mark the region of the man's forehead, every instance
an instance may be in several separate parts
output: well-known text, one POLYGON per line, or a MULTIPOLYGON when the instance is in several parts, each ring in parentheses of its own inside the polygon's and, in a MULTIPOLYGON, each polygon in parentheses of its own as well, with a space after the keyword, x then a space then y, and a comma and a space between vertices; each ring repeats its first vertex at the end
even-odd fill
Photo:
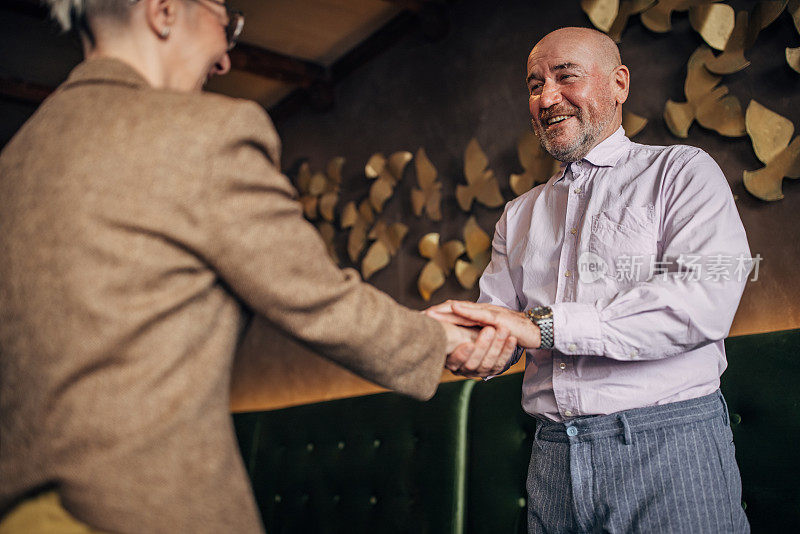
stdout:
POLYGON ((573 28, 560 30, 547 35, 535 45, 528 56, 527 67, 529 73, 533 70, 551 69, 559 65, 570 64, 588 70, 592 70, 605 62, 619 62, 611 57, 616 54, 608 48, 616 46, 603 41, 608 39, 597 31, 573 28))
POLYGON ((529 56, 527 64, 527 69, 528 73, 537 73, 562 69, 580 69, 586 71, 591 70, 597 61, 589 59, 577 54, 536 54, 534 49, 529 56))

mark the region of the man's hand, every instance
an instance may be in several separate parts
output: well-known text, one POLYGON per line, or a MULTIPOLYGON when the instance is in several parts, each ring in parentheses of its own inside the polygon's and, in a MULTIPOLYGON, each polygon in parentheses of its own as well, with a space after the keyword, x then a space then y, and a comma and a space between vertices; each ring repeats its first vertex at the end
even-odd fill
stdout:
POLYGON ((491 304, 454 301, 451 305, 453 313, 465 320, 476 322, 485 325, 490 325, 496 328, 506 328, 510 334, 516 337, 519 345, 527 349, 538 349, 541 345, 540 329, 522 313, 491 304))
POLYGON ((442 303, 435 305, 423 310, 423 313, 443 323, 450 323, 456 325, 468 327, 484 326, 482 323, 471 320, 459 315, 455 314, 452 309, 452 304, 459 301, 449 300, 442 303))
POLYGON ((536 349, 540 347, 541 341, 539 328, 526 317, 524 313, 490 304, 450 300, 427 309, 424 313, 439 320, 465 326, 491 326, 498 330, 503 328, 512 336, 516 337, 519 345, 527 349, 536 349))

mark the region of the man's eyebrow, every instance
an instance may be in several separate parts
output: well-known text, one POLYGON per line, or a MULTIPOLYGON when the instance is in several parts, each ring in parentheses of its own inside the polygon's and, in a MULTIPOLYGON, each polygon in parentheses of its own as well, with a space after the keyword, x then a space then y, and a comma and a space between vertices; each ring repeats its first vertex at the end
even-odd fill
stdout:
POLYGON ((578 64, 567 62, 554 66, 551 70, 567 70, 571 69, 584 70, 578 64))

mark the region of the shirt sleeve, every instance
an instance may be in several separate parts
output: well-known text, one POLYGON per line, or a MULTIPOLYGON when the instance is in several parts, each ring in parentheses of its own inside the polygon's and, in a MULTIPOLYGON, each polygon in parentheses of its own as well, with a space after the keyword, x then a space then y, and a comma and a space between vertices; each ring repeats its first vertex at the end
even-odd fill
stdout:
POLYGON ((602 356, 619 360, 654 360, 682 353, 726 337, 730 328, 752 265, 746 235, 728 184, 720 168, 708 154, 699 150, 689 156, 671 180, 665 180, 661 196, 664 214, 661 222, 659 256, 662 265, 671 265, 665 274, 658 274, 608 298, 602 298, 592 303, 562 302, 553 305, 555 348, 565 354, 602 356), (698 276, 690 275, 691 262, 699 266, 698 276))
MULTIPOLYGON (((508 262, 506 244, 507 218, 509 205, 507 204, 503 214, 496 225, 492 243, 492 255, 491 260, 481 277, 479 282, 480 290, 479 303, 488 303, 521 312, 521 306, 512 280, 508 262)), ((525 351, 522 347, 517 346, 511 358, 498 374, 502 374, 519 361, 525 351)), ((489 376, 485 380, 493 377, 489 376)))
POLYGON ((254 310, 314 350, 378 384, 421 398, 429 398, 435 391, 443 371, 446 343, 444 329, 434 320, 398 304, 386 294, 361 281, 359 274, 353 269, 340 269, 330 260, 324 243, 315 228, 302 217, 302 209, 295 199, 296 191, 269 158, 275 159, 271 145, 276 139, 272 125, 263 110, 254 104, 237 104, 225 130, 220 133, 221 141, 209 156, 206 207, 202 223, 207 237, 202 253, 226 286, 254 310))

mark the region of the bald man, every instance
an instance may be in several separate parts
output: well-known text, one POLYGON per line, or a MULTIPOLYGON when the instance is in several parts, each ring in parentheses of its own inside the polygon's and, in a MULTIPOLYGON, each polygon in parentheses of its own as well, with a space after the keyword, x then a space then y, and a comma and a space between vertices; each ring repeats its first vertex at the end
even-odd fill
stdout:
POLYGON ((713 160, 702 150, 687 146, 648 146, 630 142, 622 128, 622 105, 628 97, 629 72, 612 40, 595 30, 565 27, 547 35, 531 50, 526 67, 532 127, 545 150, 563 163, 559 173, 507 205, 494 233, 492 260, 481 279, 479 303, 446 303, 428 312, 466 325, 473 321, 505 328, 518 339, 517 359, 526 352, 522 407, 538 421, 527 481, 529 532, 749 532, 740 501, 741 489, 725 402, 718 388, 726 364, 724 343, 752 264, 746 236, 725 177, 713 160))

